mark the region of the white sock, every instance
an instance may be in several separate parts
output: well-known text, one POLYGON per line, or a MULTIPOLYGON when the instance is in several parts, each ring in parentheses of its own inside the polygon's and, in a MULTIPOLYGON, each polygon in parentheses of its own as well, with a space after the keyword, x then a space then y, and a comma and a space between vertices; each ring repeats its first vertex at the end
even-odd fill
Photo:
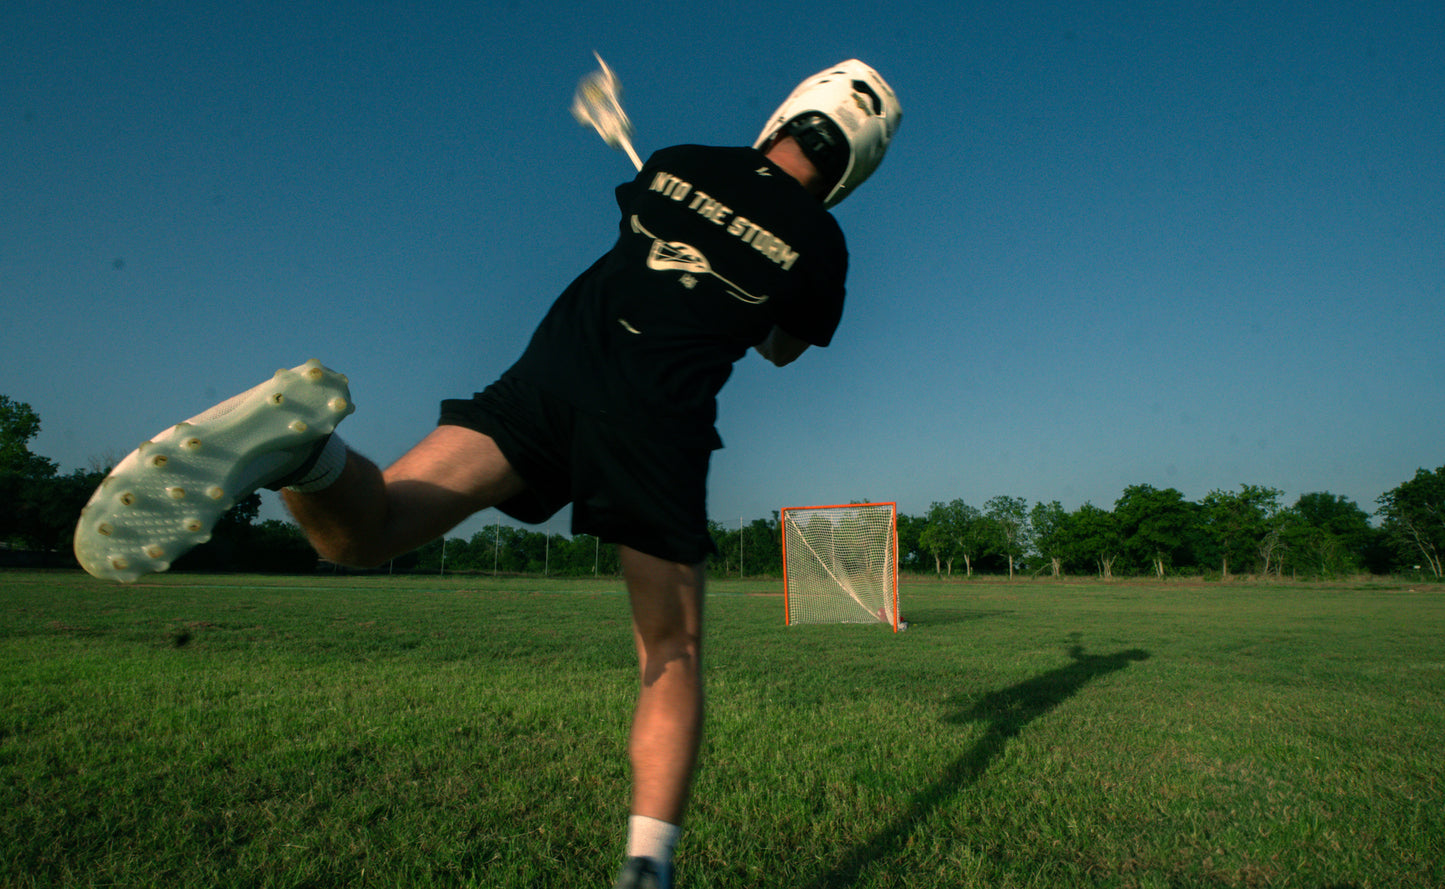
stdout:
POLYGON ((346 465, 348 449, 343 440, 333 432, 326 442, 312 469, 305 477, 293 484, 287 486, 287 489, 299 493, 314 493, 330 486, 339 478, 346 465))
POLYGON ((641 856, 654 860, 665 877, 671 872, 673 852, 680 835, 680 826, 646 816, 630 815, 628 825, 627 857, 641 856))

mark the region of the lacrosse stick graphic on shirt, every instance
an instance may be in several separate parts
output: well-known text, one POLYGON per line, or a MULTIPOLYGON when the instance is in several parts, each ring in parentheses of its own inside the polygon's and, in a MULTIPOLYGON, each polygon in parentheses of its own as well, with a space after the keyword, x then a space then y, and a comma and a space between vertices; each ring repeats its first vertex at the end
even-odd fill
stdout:
POLYGON ((647 259, 647 268, 659 271, 679 271, 691 274, 707 274, 719 279, 728 289, 731 296, 746 303, 756 305, 768 301, 768 295, 754 296, 716 272, 703 254, 691 245, 676 241, 665 241, 646 229, 635 213, 631 218, 631 226, 634 232, 652 239, 653 243, 647 259))

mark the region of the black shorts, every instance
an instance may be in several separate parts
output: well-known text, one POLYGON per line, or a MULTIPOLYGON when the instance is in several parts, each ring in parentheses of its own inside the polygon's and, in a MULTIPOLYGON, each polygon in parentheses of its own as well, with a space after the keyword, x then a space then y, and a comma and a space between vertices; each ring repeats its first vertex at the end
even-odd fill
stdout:
POLYGON ((707 473, 713 445, 642 432, 638 424, 584 411, 520 379, 505 377, 470 399, 443 400, 439 425, 456 425, 489 435, 529 488, 497 507, 506 514, 529 525, 543 522, 568 503, 573 503, 572 534, 585 533, 667 560, 694 565, 716 551, 708 527, 706 504, 707 473))

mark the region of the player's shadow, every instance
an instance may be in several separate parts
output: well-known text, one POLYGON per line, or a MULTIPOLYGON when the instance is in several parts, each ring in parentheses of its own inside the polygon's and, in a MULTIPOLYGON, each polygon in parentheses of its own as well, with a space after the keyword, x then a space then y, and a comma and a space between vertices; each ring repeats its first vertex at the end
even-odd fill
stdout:
POLYGON ((1044 716, 1099 677, 1122 670, 1133 662, 1149 659, 1149 652, 1134 648, 1107 655, 1087 655, 1080 644, 1070 648, 1071 663, 1001 691, 988 693, 982 697, 959 696, 947 702, 954 710, 943 717, 945 724, 982 723, 985 734, 948 766, 937 779, 914 795, 906 810, 865 843, 845 853, 836 864, 809 884, 809 889, 842 889, 853 885, 869 862, 899 854, 915 830, 946 802, 977 781, 1011 741, 1031 722, 1044 716))

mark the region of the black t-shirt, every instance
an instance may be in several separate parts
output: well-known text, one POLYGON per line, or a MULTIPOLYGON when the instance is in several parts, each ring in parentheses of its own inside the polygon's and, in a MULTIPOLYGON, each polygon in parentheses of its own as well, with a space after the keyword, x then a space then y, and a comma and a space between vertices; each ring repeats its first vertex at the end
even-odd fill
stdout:
POLYGON ((613 415, 647 429, 668 429, 675 434, 694 434, 715 444, 716 395, 731 374, 733 364, 776 327, 815 346, 827 346, 841 317, 847 264, 845 240, 834 218, 796 180, 752 148, 678 146, 655 152, 635 179, 616 188, 621 234, 612 249, 569 285, 545 316, 521 358, 506 374, 534 383, 582 409, 613 415))

